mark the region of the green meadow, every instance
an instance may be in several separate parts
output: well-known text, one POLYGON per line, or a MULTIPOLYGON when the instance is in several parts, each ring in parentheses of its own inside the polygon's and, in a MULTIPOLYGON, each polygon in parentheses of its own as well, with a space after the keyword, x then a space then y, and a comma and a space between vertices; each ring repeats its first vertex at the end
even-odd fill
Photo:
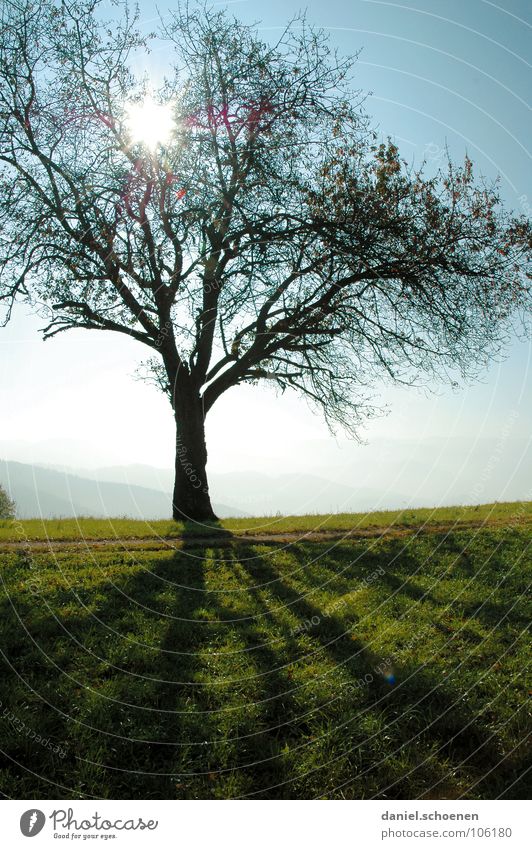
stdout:
POLYGON ((0 521, 0 541, 19 541, 27 539, 36 541, 57 540, 143 539, 154 537, 165 539, 182 536, 184 532, 201 536, 220 527, 242 535, 323 532, 346 532, 371 529, 424 529, 443 524, 456 526, 474 524, 495 523, 512 525, 528 520, 532 521, 532 502, 508 502, 473 506, 463 506, 383 511, 355 514, 351 513, 322 515, 316 514, 300 516, 274 516, 255 518, 238 518, 222 520, 214 526, 206 524, 194 526, 168 520, 138 521, 125 518, 99 519, 88 518, 45 520, 0 521))
POLYGON ((525 798, 529 797, 530 682, 526 682, 529 651, 532 503, 360 515, 225 520, 219 540, 173 523, 93 520, 5 523, 0 528, 1 587, 0 648, 0 792, 12 798, 97 798, 460 799, 525 798), (34 545, 27 540, 107 540, 106 545, 34 545), (125 539, 159 539, 158 547, 128 549, 125 539), (338 531, 337 537, 305 539, 307 531, 338 531), (247 537, 259 533, 272 535, 262 543, 247 537), (302 533, 299 539, 282 540, 287 533, 302 533))

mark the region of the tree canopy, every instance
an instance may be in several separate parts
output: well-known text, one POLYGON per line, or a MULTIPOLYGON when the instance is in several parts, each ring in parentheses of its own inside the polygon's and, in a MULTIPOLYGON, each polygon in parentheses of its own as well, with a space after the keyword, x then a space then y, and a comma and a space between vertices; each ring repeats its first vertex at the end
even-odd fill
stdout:
POLYGON ((327 420, 353 429, 372 409, 372 387, 383 378, 397 382, 476 375, 530 311, 530 222, 503 210, 497 187, 474 177, 471 159, 433 175, 402 160, 395 143, 377 138, 352 81, 356 57, 341 58, 331 49, 327 36, 298 16, 273 44, 264 42, 254 29, 223 11, 180 5, 158 32, 169 58, 167 80, 156 90, 131 70, 153 40, 138 33, 136 17, 125 3, 117 3, 118 22, 103 22, 98 0, 6 0, 2 19, 0 57, 0 295, 9 318, 14 301, 24 298, 47 313, 46 339, 73 327, 125 333, 149 348, 149 370, 170 399, 180 433, 206 491, 205 452, 192 449, 192 435, 221 394, 238 384, 263 380, 298 391, 322 410, 327 420), (146 145, 131 133, 131 103, 145 109, 148 98, 171 109, 173 131, 163 144, 146 145))

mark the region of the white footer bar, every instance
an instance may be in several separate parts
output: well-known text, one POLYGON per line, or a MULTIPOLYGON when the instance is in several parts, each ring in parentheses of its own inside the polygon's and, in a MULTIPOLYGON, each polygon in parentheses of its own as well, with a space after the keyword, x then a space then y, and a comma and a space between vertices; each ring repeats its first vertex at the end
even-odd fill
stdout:
POLYGON ((372 849, 376 847, 457 847, 506 847, 510 849, 531 849, 530 804, 523 801, 277 801, 223 801, 113 800, 91 801, 37 800, 21 801, 7 800, 0 803, 0 840, 4 847, 32 846, 41 847, 68 845, 134 847, 185 847, 189 849, 211 849, 228 846, 232 849, 284 849, 292 847, 335 849, 372 849))

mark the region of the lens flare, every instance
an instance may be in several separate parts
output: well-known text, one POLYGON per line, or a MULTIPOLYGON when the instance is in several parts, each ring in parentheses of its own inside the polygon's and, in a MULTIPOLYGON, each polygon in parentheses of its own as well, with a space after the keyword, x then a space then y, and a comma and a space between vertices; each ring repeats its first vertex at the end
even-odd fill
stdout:
POLYGON ((130 104, 126 110, 126 127, 132 141, 143 144, 152 151, 156 149, 158 145, 164 145, 169 142, 175 125, 172 107, 170 103, 162 104, 157 103, 147 96, 142 102, 130 104))

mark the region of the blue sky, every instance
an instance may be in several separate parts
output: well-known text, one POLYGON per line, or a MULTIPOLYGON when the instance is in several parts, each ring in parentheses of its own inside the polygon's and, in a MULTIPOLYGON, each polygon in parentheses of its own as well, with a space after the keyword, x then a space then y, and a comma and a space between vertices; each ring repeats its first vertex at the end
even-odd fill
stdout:
MULTIPOLYGON (((436 168, 446 144, 454 158, 462 159, 466 150, 480 171, 491 177, 501 174, 501 192, 508 206, 530 213, 532 206, 530 155, 531 122, 527 96, 531 88, 532 7, 523 0, 504 0, 498 4, 484 0, 408 0, 404 3, 369 0, 307 2, 308 19, 329 31, 334 45, 344 54, 361 50, 354 83, 369 95, 365 105, 381 135, 395 138, 405 159, 419 161, 424 157, 436 168)), ((503 363, 493 363, 481 383, 455 391, 441 387, 435 396, 412 389, 382 389, 382 400, 390 406, 389 415, 369 425, 364 435, 369 444, 361 449, 342 438, 333 441, 322 423, 297 396, 276 397, 271 390, 244 387, 225 396, 208 423, 211 469, 260 469, 273 474, 304 470, 356 482, 364 475, 367 483, 382 451, 403 459, 397 489, 415 491, 424 477, 423 501, 443 499, 440 470, 455 467, 458 451, 465 500, 492 454, 497 453, 498 474, 484 486, 484 498, 500 496, 506 480, 510 497, 524 496, 523 464, 530 463, 530 455, 521 455, 532 419, 531 343, 514 340, 503 363), (426 459, 423 472, 411 461, 413 444, 426 459), (518 484, 509 479, 518 468, 518 484), (473 452, 477 458, 467 472, 473 452), (485 444, 486 460, 480 459, 485 444)), ((16 459, 15 441, 43 442, 49 439, 65 446, 65 464, 87 466, 104 462, 143 462, 164 467, 172 462, 172 419, 166 399, 131 377, 142 354, 132 342, 105 334, 73 332, 43 344, 36 332, 40 322, 20 309, 9 328, 0 331, 3 410, 0 421, 0 453, 16 459)), ((273 38, 302 4, 288 0, 219 2, 245 21, 258 21, 265 39, 273 38)), ((153 26, 155 4, 140 2, 141 16, 147 27, 153 26)), ((165 49, 152 54, 150 71, 156 75, 164 69, 165 49)), ((35 446, 35 459, 48 459, 46 446, 35 446)))

